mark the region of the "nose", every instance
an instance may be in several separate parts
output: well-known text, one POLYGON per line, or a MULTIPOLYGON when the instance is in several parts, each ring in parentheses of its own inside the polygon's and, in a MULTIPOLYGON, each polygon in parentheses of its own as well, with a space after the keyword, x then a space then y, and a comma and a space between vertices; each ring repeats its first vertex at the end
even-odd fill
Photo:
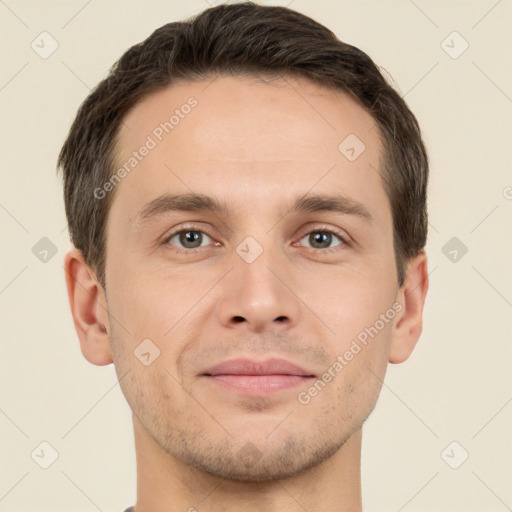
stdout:
POLYGON ((217 303, 217 314, 219 322, 225 327, 246 330, 257 333, 261 333, 266 331, 287 330, 297 325, 301 313, 300 300, 294 292, 294 278, 286 258, 282 257, 272 256, 269 251, 264 251, 255 261, 248 263, 235 254, 233 260, 234 266, 222 284, 221 295, 217 303))

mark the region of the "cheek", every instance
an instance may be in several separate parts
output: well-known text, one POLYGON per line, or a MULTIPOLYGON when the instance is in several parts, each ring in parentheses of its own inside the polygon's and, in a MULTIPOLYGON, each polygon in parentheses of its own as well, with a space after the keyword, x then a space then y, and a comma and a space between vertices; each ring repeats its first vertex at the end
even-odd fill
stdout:
POLYGON ((324 306, 319 315, 332 332, 324 337, 333 355, 332 365, 339 362, 336 380, 337 392, 346 395, 347 399, 360 400, 370 404, 375 400, 380 390, 388 361, 392 330, 397 313, 393 306, 395 302, 394 287, 382 280, 377 283, 372 279, 365 280, 348 278, 332 284, 331 291, 323 297, 318 293, 315 298, 324 306))
POLYGON ((192 270, 192 266, 185 269, 167 270, 148 275, 138 280, 134 285, 138 289, 135 299, 136 310, 132 312, 138 323, 137 328, 142 324, 147 332, 160 339, 166 344, 173 340, 173 347, 175 343, 175 339, 185 332, 191 333, 197 329, 197 317, 209 313, 212 306, 211 300, 208 294, 218 281, 217 274, 211 270, 192 270))
MULTIPOLYGON (((386 327, 377 333, 373 332, 366 338, 364 342, 356 337, 343 347, 338 359, 343 367, 340 373, 341 378, 338 383, 337 391, 350 406, 349 410, 354 414, 368 414, 375 403, 381 389, 387 366, 389 348, 390 328, 386 327), (366 404, 366 407, 361 407, 361 404, 366 404)), ((360 332, 367 333, 364 330, 360 332)))
MULTIPOLYGON (((197 318, 209 313, 214 304, 205 297, 216 281, 215 276, 211 273, 203 278, 197 275, 191 280, 190 272, 167 271, 165 272, 131 275, 131 281, 125 281, 118 288, 109 308, 115 318, 113 327, 116 335, 114 340, 118 357, 124 358, 125 370, 132 369, 138 374, 144 372, 145 385, 152 385, 157 395, 165 398, 166 389, 174 383, 173 377, 181 381, 183 377, 179 362, 180 356, 186 348, 204 337, 204 323, 197 318), (155 361, 145 368, 136 357, 137 356, 155 361)), ((130 275, 127 269, 125 275, 130 275)))
POLYGON ((368 272, 354 272, 350 269, 339 269, 334 273, 332 267, 323 275, 318 271, 314 276, 310 274, 303 282, 302 293, 298 294, 304 302, 330 330, 331 338, 337 340, 337 349, 341 350, 348 342, 378 322, 378 330, 383 331, 388 327, 392 319, 390 314, 385 325, 381 325, 379 318, 391 308, 396 297, 395 289, 390 279, 378 278, 368 272))
POLYGON ((109 298, 108 305, 113 317, 123 325, 133 339, 153 338, 162 340, 180 321, 208 289, 201 279, 192 279, 181 271, 162 269, 158 271, 148 271, 134 262, 124 261, 123 264, 111 269, 108 292, 109 298))

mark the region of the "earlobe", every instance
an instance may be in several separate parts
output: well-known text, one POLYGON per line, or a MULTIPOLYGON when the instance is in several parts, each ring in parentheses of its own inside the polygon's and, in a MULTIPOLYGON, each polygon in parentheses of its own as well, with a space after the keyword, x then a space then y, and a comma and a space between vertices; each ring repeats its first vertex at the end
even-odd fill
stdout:
POLYGON ((93 364, 101 366, 109 364, 113 362, 109 338, 109 330, 107 307, 104 291, 94 273, 86 263, 80 250, 74 248, 66 254, 64 263, 66 284, 71 311, 76 331, 80 340, 81 350, 85 358, 93 364))
POLYGON ((428 288, 429 282, 427 267, 427 260, 425 252, 421 251, 418 255, 412 258, 408 263, 405 282, 399 291, 397 300, 403 306, 403 310, 395 322, 392 333, 392 337, 389 358, 389 363, 400 363, 406 360, 412 352, 420 336, 422 329, 422 321, 423 309, 428 288))

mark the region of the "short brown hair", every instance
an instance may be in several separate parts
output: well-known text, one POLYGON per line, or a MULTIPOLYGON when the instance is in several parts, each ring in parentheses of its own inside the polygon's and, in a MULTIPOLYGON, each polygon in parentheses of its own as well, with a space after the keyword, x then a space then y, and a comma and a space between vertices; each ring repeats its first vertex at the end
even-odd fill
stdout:
POLYGON ((330 30, 308 17, 285 7, 257 5, 251 2, 213 7, 186 21, 169 23, 156 30, 144 41, 131 47, 111 68, 107 77, 97 85, 81 105, 58 158, 58 165, 63 171, 65 207, 71 241, 83 253, 85 261, 95 272, 101 284, 105 287, 106 229, 107 217, 114 192, 101 200, 95 199, 94 190, 107 182, 114 172, 114 153, 117 136, 124 117, 135 104, 151 93, 168 86, 178 79, 201 80, 221 74, 240 75, 297 76, 306 78, 324 87, 347 92, 373 116, 380 130, 384 151, 381 174, 392 209, 394 247, 399 286, 403 285, 407 261, 425 248, 427 233, 427 217, 426 194, 428 175, 428 158, 417 120, 402 98, 389 84, 369 56, 357 48, 341 41, 330 30))

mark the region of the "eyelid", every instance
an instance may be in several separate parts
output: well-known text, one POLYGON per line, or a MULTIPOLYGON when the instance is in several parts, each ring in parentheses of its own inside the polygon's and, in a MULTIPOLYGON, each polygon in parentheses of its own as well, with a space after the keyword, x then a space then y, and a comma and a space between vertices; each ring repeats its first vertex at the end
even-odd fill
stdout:
MULTIPOLYGON (((317 224, 313 226, 309 225, 301 230, 301 234, 296 242, 298 242, 307 235, 316 232, 326 232, 339 237, 342 242, 342 246, 346 245, 351 246, 353 242, 350 236, 343 230, 326 225, 317 224)), ((196 231, 206 234, 218 247, 219 243, 215 238, 208 230, 196 223, 186 223, 173 228, 171 232, 167 232, 163 237, 161 242, 163 245, 168 244, 171 239, 178 234, 185 231, 196 231)), ((179 251, 195 251, 206 248, 207 246, 190 249, 182 248, 178 246, 173 246, 179 251)), ((323 249, 313 248, 309 248, 317 251, 326 252, 338 250, 336 245, 335 247, 323 249)), ((295 241, 292 245, 296 243, 295 241)))
MULTIPOLYGON (((213 241, 217 243, 214 236, 206 229, 202 226, 196 223, 192 223, 188 224, 186 223, 174 228, 166 233, 162 238, 161 244, 167 244, 173 237, 182 232, 187 231, 195 231, 203 233, 207 235, 213 241)), ((189 251, 193 250, 197 250, 198 248, 193 249, 177 248, 180 249, 189 251)))
MULTIPOLYGON (((302 235, 300 236, 299 241, 306 235, 315 232, 327 232, 335 235, 339 237, 344 244, 348 245, 352 245, 353 241, 351 237, 343 230, 326 225, 321 225, 316 224, 313 226, 309 226, 303 231, 301 231, 302 235)), ((317 249, 325 252, 330 249, 317 249)))

